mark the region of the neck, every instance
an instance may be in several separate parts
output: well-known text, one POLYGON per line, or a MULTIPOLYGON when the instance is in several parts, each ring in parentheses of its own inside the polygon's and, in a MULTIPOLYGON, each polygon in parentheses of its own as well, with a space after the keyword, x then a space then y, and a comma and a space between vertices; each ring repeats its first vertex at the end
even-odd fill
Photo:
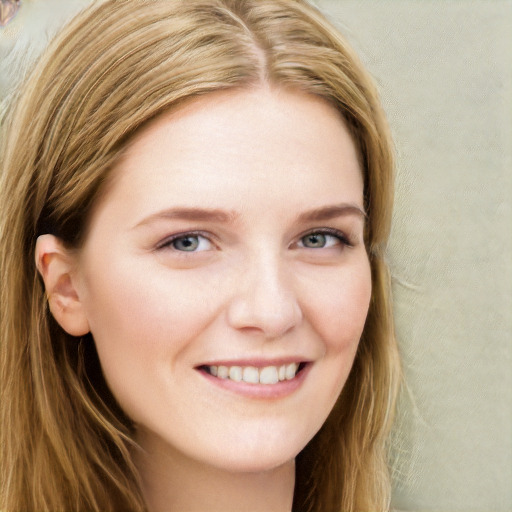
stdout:
POLYGON ((255 472, 237 472, 215 467, 189 458, 172 450, 167 446, 165 450, 144 446, 145 450, 134 453, 134 461, 141 475, 143 492, 149 512, 290 512, 292 508, 295 473, 295 465, 293 460, 270 470, 255 472))

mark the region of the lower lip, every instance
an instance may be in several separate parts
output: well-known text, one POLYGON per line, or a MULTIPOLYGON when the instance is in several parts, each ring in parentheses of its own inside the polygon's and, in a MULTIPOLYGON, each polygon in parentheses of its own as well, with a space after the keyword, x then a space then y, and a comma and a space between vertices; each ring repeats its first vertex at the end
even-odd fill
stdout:
POLYGON ((276 399, 283 398, 292 394, 300 388, 308 374, 312 364, 308 362, 304 367, 293 379, 289 380, 281 381, 275 384, 253 384, 242 381, 235 381, 228 378, 222 379, 214 376, 203 370, 198 370, 201 375, 213 384, 223 389, 242 396, 257 399, 276 399))

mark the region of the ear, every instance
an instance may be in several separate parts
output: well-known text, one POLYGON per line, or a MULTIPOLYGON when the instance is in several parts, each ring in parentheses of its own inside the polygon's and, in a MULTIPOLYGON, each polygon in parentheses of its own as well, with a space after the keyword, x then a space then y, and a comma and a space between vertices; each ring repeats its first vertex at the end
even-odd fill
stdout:
POLYGON ((67 333, 73 336, 81 336, 87 334, 90 330, 85 312, 73 282, 73 271, 75 267, 75 259, 55 235, 46 234, 38 237, 35 250, 35 258, 36 266, 43 279, 49 303, 50 310, 54 318, 67 333))

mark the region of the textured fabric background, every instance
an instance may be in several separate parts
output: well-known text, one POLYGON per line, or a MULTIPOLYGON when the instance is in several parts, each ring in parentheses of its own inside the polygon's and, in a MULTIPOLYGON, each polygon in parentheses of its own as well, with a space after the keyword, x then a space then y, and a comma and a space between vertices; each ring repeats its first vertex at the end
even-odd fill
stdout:
MULTIPOLYGON (((402 511, 471 512, 504 512, 512 510, 512 70, 512 0, 316 0, 352 42, 378 82, 395 138, 398 155, 395 216, 389 256, 393 276, 397 329, 406 379, 393 440, 394 494, 393 505, 402 511)), ((49 34, 88 0, 25 0, 15 21, 0 30, 0 98, 4 105, 22 68, 44 45, 49 34)))

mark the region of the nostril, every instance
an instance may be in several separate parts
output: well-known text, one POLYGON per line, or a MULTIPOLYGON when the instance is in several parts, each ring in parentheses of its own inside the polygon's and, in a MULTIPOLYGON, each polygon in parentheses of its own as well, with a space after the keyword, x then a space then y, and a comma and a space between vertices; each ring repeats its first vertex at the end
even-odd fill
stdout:
POLYGON ((244 268, 245 272, 239 276, 239 281, 234 289, 234 293, 227 306, 228 323, 234 328, 250 335, 264 335, 270 339, 278 338, 288 332, 302 321, 302 311, 294 291, 293 280, 282 269, 282 262, 266 254, 259 254, 259 258, 251 258, 251 264, 244 268))

